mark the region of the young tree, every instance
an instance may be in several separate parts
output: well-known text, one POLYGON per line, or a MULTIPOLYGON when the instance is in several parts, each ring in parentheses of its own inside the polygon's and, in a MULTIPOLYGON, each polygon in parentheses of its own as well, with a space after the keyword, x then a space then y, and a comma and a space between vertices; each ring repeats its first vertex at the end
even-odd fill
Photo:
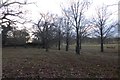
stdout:
POLYGON ((64 31, 66 39, 66 51, 68 51, 69 47, 70 38, 71 34, 72 26, 70 23, 70 22, 69 18, 64 18, 64 31))
POLYGON ((55 22, 53 20, 54 16, 52 14, 46 13, 48 14, 39 14, 41 15, 41 19, 39 20, 37 24, 35 23, 34 22, 34 26, 35 24, 39 33, 37 33, 38 38, 39 36, 40 42, 41 40, 43 44, 43 48, 47 49, 46 50, 47 52, 49 47, 50 41, 51 41, 53 37, 54 31, 55 26, 53 22, 55 22))
POLYGON ((83 17, 82 21, 81 22, 81 29, 79 33, 80 37, 80 49, 82 49, 82 42, 84 39, 85 38, 92 34, 91 30, 92 32, 92 27, 91 29, 90 24, 88 20, 83 17))
POLYGON ((56 35, 58 39, 57 38, 58 44, 58 50, 62 49, 61 48, 61 42, 62 38, 61 40, 62 36, 62 31, 64 22, 63 24, 63 18, 61 17, 62 18, 58 17, 56 22, 57 32, 58 35, 56 35))
POLYGON ((65 14, 70 20, 70 21, 75 28, 76 32, 76 54, 80 54, 80 43, 81 33, 80 35, 81 31, 81 24, 82 26, 81 22, 83 18, 84 14, 84 13, 87 9, 89 4, 91 4, 87 1, 78 1, 80 0, 72 2, 70 6, 67 10, 63 9, 63 10, 65 14))
POLYGON ((114 28, 116 24, 113 23, 113 19, 112 21, 110 18, 113 13, 108 12, 108 6, 104 5, 103 6, 97 9, 97 14, 95 15, 97 15, 94 19, 93 17, 93 22, 92 20, 94 27, 94 32, 96 36, 100 38, 101 50, 101 52, 104 52, 104 42, 107 37, 111 35, 110 34, 114 32, 114 28))

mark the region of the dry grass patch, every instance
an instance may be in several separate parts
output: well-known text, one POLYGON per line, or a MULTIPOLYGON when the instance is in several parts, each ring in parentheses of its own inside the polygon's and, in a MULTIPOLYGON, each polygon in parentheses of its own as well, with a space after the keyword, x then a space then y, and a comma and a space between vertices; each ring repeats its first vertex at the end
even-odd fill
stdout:
POLYGON ((88 52, 83 50, 80 55, 76 55, 74 51, 72 50, 71 50, 67 52, 63 50, 60 51, 56 50, 49 50, 49 52, 45 52, 45 50, 44 49, 30 48, 24 49, 26 48, 3 48, 3 77, 34 77, 32 78, 37 77, 55 78, 61 77, 74 78, 101 78, 99 77, 106 78, 115 78, 119 76, 117 75, 118 69, 118 61, 117 63, 118 57, 115 52, 110 54, 112 55, 111 57, 109 53, 100 53, 99 51, 93 52, 88 52))

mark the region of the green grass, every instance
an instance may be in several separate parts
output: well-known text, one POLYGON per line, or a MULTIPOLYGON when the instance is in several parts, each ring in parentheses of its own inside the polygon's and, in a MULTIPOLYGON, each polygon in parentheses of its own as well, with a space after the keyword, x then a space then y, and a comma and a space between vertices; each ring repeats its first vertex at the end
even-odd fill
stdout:
MULTIPOLYGON (((45 50, 44 49, 32 48, 26 48, 28 49, 22 48, 3 48, 3 77, 34 77, 32 78, 37 77, 56 78, 60 77, 75 78, 116 78, 119 76, 117 75, 118 69, 118 56, 116 51, 112 50, 114 52, 105 51, 107 52, 102 53, 98 50, 97 50, 99 46, 98 47, 94 46, 91 47, 86 45, 86 46, 84 45, 80 55, 76 55, 74 49, 70 49, 70 51, 66 52, 66 51, 62 49, 61 51, 50 49, 49 52, 45 52, 45 50)), ((73 46, 69 47, 72 48, 72 47, 73 46)))

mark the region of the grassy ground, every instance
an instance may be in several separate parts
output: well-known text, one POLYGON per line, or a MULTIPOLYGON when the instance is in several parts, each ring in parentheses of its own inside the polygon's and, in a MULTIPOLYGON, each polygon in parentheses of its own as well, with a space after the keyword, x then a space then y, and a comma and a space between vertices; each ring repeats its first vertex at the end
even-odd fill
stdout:
POLYGON ((49 50, 49 52, 45 52, 45 50, 44 49, 30 48, 24 49, 26 48, 3 48, 3 78, 6 77, 28 77, 37 77, 56 78, 60 77, 75 78, 117 78, 118 76, 118 54, 116 49, 112 49, 110 52, 107 48, 106 51, 103 53, 102 53, 98 50, 99 46, 98 47, 94 46, 84 45, 80 55, 76 55, 73 49, 69 49, 71 50, 67 52, 63 50, 60 51, 56 50, 49 50))

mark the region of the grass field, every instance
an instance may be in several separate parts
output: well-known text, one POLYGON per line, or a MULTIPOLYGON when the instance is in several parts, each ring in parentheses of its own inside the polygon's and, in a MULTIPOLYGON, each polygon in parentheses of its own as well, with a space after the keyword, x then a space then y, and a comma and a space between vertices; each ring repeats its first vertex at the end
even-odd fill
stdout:
POLYGON ((3 48, 3 78, 8 77, 8 78, 15 77, 13 78, 22 77, 39 77, 44 78, 42 77, 51 78, 57 78, 61 77, 70 78, 117 78, 118 76, 118 54, 116 46, 115 49, 111 49, 111 52, 110 50, 106 48, 104 53, 101 53, 98 48, 100 47, 98 45, 98 47, 96 46, 84 45, 80 55, 76 55, 73 49, 71 49, 67 52, 64 50, 59 51, 57 50, 50 49, 49 52, 45 52, 45 50, 44 49, 32 48, 23 48, 17 47, 16 49, 14 48, 3 48))

